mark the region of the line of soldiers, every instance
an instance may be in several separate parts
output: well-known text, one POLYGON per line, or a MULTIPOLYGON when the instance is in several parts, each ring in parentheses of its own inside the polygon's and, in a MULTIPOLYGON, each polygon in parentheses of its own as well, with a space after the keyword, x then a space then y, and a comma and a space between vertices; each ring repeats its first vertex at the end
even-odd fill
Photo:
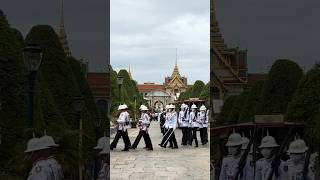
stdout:
POLYGON ((131 142, 129 138, 127 129, 130 128, 130 119, 128 111, 128 106, 125 104, 118 106, 119 116, 117 120, 117 127, 116 125, 117 132, 113 141, 111 144, 110 149, 112 150, 116 147, 119 140, 122 136, 125 145, 124 149, 121 151, 129 151, 129 149, 136 149, 142 137, 144 138, 145 144, 146 144, 145 149, 148 150, 152 151, 153 149, 152 143, 149 134, 148 129, 150 125, 151 121, 151 116, 152 115, 148 114, 149 109, 144 105, 141 105, 140 108, 141 112, 141 116, 139 119, 138 124, 140 131, 133 144, 131 146, 131 142))
MULTIPOLYGON (((55 148, 59 147, 51 136, 47 136, 45 132, 45 135, 40 138, 33 137, 33 138, 29 140, 27 144, 27 149, 23 152, 25 152, 25 159, 32 163, 32 168, 28 176, 27 180, 63 180, 64 176, 63 177, 63 172, 60 164, 56 160, 53 155, 55 148)), ((94 147, 101 161, 101 167, 98 175, 97 180, 105 180, 110 179, 109 168, 110 163, 109 142, 109 137, 103 137, 98 140, 98 143, 96 147, 94 147)))
POLYGON ((198 129, 200 132, 200 136, 202 145, 208 144, 208 135, 207 131, 208 123, 209 111, 203 104, 200 108, 198 113, 197 111, 197 107, 194 103, 191 107, 191 112, 189 106, 183 103, 180 108, 182 108, 178 114, 175 111, 175 106, 171 104, 166 106, 164 111, 158 114, 158 121, 160 124, 160 128, 163 135, 162 141, 159 145, 165 148, 169 142, 171 148, 178 148, 174 132, 178 125, 182 131, 182 141, 181 145, 188 145, 192 146, 193 139, 195 142, 195 147, 198 147, 197 133, 198 129))
MULTIPOLYGON (((262 139, 259 147, 260 153, 263 157, 256 161, 253 160, 259 152, 254 153, 253 146, 249 139, 245 137, 241 137, 241 135, 237 133, 232 133, 229 137, 226 145, 228 149, 228 156, 223 157, 219 180, 234 180, 238 179, 245 180, 315 180, 315 170, 318 153, 314 153, 310 156, 305 155, 308 149, 304 140, 298 138, 291 142, 287 151, 289 158, 286 162, 276 156, 279 146, 274 138, 268 134, 262 139), (241 162, 245 162, 242 165, 241 162)), ((216 169, 216 164, 211 163, 211 180, 216 179, 216 173, 218 173, 216 169)))

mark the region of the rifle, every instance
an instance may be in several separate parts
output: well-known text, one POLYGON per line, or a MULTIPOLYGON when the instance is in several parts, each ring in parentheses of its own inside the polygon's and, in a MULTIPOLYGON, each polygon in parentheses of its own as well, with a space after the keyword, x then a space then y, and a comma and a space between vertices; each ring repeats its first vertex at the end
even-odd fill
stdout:
POLYGON ((240 177, 238 176, 242 177, 243 175, 243 169, 246 164, 247 160, 247 157, 250 151, 251 147, 251 146, 256 138, 256 131, 255 131, 253 136, 250 140, 245 151, 241 157, 239 163, 238 162, 238 167, 235 177, 236 180, 240 177))
POLYGON ((290 137, 292 137, 292 133, 293 134, 295 129, 295 125, 291 126, 287 135, 281 144, 281 145, 278 152, 273 160, 271 164, 272 169, 270 174, 269 175, 267 179, 270 180, 272 180, 273 176, 273 174, 275 174, 277 178, 279 174, 278 169, 280 165, 281 161, 281 157, 282 153, 285 149, 288 144, 290 137))

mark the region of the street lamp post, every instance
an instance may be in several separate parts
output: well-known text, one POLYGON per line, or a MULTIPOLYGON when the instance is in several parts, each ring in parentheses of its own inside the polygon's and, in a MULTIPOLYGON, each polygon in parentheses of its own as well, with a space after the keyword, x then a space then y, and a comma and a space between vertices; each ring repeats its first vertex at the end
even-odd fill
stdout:
POLYGON ((24 63, 29 74, 28 75, 29 82, 28 101, 28 127, 31 128, 33 127, 33 105, 34 89, 35 81, 37 72, 40 66, 42 59, 42 51, 40 47, 37 43, 33 42, 30 42, 26 48, 24 48, 23 56, 24 58, 24 63))
POLYGON ((119 100, 120 104, 122 104, 121 93, 121 87, 123 83, 124 77, 120 75, 118 75, 117 80, 118 86, 119 84, 119 100))
POLYGON ((82 122, 81 113, 84 107, 84 98, 81 96, 74 96, 73 99, 72 104, 73 102, 73 108, 76 113, 77 117, 79 121, 79 152, 78 156, 79 156, 78 162, 79 168, 78 166, 79 174, 79 180, 83 180, 82 169, 82 159, 81 161, 82 153, 82 132, 83 126, 82 122))

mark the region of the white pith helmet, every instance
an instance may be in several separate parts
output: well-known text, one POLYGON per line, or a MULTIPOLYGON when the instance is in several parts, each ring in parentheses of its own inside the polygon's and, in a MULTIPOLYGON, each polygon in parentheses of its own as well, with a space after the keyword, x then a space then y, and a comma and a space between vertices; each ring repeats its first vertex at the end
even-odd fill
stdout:
POLYGON ((203 104, 200 108, 200 111, 205 111, 206 109, 206 108, 203 104))
POLYGON ((41 142, 45 145, 43 146, 54 147, 58 147, 59 145, 55 143, 55 142, 52 136, 49 136, 45 135, 40 138, 41 142))
POLYGON ((305 141, 301 139, 298 139, 290 143, 289 148, 287 152, 290 154, 297 154, 304 153, 308 150, 308 146, 307 148, 305 141))
POLYGON ((181 103, 181 109, 183 109, 187 107, 187 105, 183 103, 182 105, 181 103))
POLYGON ((143 111, 148 111, 148 109, 145 105, 141 105, 140 110, 143 111))
POLYGON ((168 107, 171 105, 166 105, 165 108, 166 110, 170 108, 168 107))
POLYGON ((24 152, 26 153, 40 150, 47 149, 50 147, 44 145, 44 143, 39 139, 41 138, 33 138, 29 140, 27 144, 27 148, 24 152))
POLYGON ((261 141, 261 146, 260 144, 259 148, 268 148, 279 147, 279 146, 276 141, 274 137, 268 135, 264 137, 261 141))
POLYGON ((246 137, 242 137, 242 145, 241 149, 244 150, 246 150, 248 146, 250 140, 246 137))
POLYGON ((109 144, 109 138, 108 138, 104 136, 104 137, 99 138, 97 144, 97 146, 92 149, 103 149, 103 148, 105 144, 109 144))
MULTIPOLYGON (((109 143, 105 143, 103 146, 102 151, 98 153, 101 154, 109 154, 110 152, 110 147, 109 143)), ((107 142, 109 142, 109 139, 107 138, 108 139, 107 142)))
POLYGON ((197 109, 197 107, 194 103, 191 107, 193 109, 197 109))
POLYGON ((123 110, 128 108, 129 107, 125 104, 121 105, 118 107, 118 110, 123 110))
POLYGON ((242 138, 240 134, 236 133, 233 133, 229 136, 228 141, 226 144, 226 146, 237 146, 242 145, 242 138))
POLYGON ((169 107, 169 109, 175 109, 175 106, 172 104, 170 104, 169 107))

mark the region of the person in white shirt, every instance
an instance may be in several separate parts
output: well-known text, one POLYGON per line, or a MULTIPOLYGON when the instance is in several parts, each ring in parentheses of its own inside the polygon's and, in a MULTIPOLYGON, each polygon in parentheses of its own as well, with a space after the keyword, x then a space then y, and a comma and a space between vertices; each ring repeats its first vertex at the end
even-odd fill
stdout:
POLYGON ((49 148, 43 142, 40 138, 33 138, 28 141, 27 148, 24 152, 25 152, 25 159, 31 162, 32 164, 32 168, 28 176, 27 180, 55 180, 54 173, 52 169, 50 167, 44 154, 45 154, 44 151, 49 148))
POLYGON ((178 145, 175 137, 174 130, 176 129, 177 125, 177 113, 175 111, 175 106, 173 105, 169 105, 169 109, 170 115, 168 118, 166 123, 165 124, 168 128, 168 130, 163 137, 163 138, 160 144, 158 145, 164 148, 166 148, 168 142, 172 140, 173 146, 172 148, 174 149, 178 148, 178 145))
MULTIPOLYGON (((197 107, 194 103, 191 107, 191 111, 189 117, 189 119, 192 123, 192 140, 196 141, 195 142, 195 147, 198 147, 197 133, 198 127, 199 129, 199 124, 197 120, 198 119, 197 116, 198 115, 197 111, 197 107)), ((192 143, 191 144, 192 146, 192 143)))
POLYGON ((40 139, 41 142, 42 140, 43 145, 48 147, 48 149, 44 150, 44 154, 49 167, 52 171, 54 175, 54 179, 57 180, 62 180, 63 178, 63 172, 61 166, 54 157, 53 154, 54 148, 60 147, 59 146, 59 145, 55 143, 53 138, 50 136, 46 135, 46 131, 45 130, 44 137, 43 135, 40 139))
POLYGON ((129 151, 130 146, 131 148, 131 143, 128 135, 127 128, 129 127, 129 123, 130 119, 129 118, 129 114, 127 111, 128 108, 127 105, 123 104, 125 105, 121 105, 118 107, 119 113, 120 111, 119 117, 117 121, 117 132, 115 137, 112 143, 111 144, 110 149, 113 150, 116 146, 120 137, 122 137, 125 145, 125 148, 121 151, 129 151))
POLYGON ((181 106, 181 112, 180 110, 178 119, 179 125, 182 131, 182 141, 181 145, 183 145, 183 146, 187 145, 188 139, 188 127, 189 123, 188 118, 188 112, 187 105, 183 103, 181 106))
POLYGON ((110 154, 109 145, 110 144, 106 143, 103 148, 101 152, 99 153, 102 160, 102 164, 99 172, 97 180, 110 180, 110 154))
POLYGON ((140 108, 141 112, 141 117, 138 124, 140 129, 139 133, 134 142, 132 146, 133 149, 136 149, 141 139, 141 137, 144 137, 146 145, 146 149, 149 150, 153 150, 151 139, 148 132, 148 127, 150 123, 150 118, 148 114, 147 115, 148 108, 146 106, 142 105, 141 106, 140 108))
POLYGON ((207 109, 203 104, 200 108, 199 117, 198 115, 199 120, 200 128, 199 126, 200 130, 200 136, 202 145, 205 145, 208 141, 208 135, 207 131, 208 123, 208 113, 207 109))

